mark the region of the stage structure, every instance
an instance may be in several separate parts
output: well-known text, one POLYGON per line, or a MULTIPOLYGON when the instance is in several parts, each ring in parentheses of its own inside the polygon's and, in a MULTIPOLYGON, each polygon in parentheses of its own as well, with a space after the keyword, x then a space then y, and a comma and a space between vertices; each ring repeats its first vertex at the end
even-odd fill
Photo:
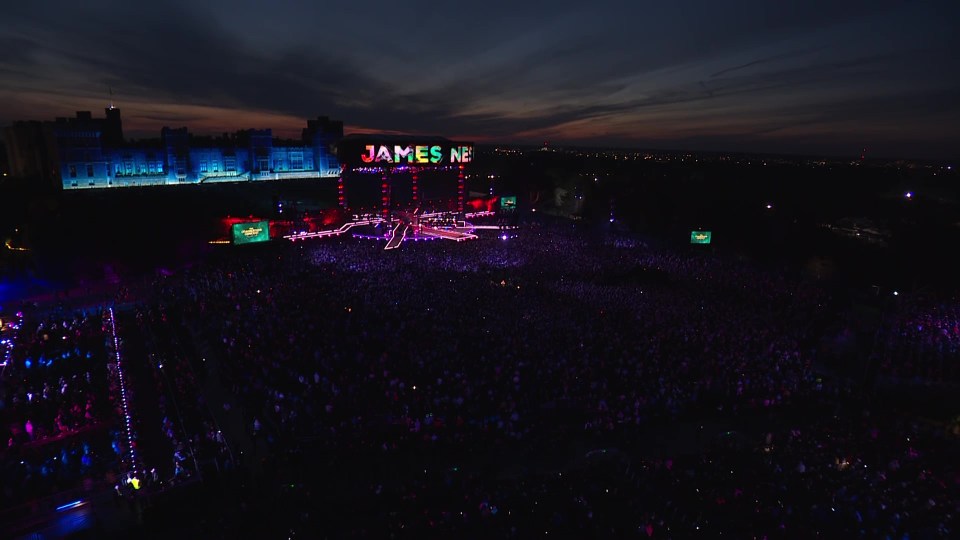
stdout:
POLYGON ((390 215, 392 206, 399 196, 408 196, 411 210, 421 207, 424 200, 424 185, 425 175, 449 177, 451 185, 456 180, 455 204, 453 210, 460 214, 464 213, 466 166, 472 162, 474 154, 473 143, 452 141, 441 137, 427 137, 375 135, 347 135, 336 144, 336 152, 341 168, 338 180, 338 204, 345 209, 349 208, 350 190, 346 187, 358 185, 352 180, 347 182, 346 177, 379 176, 380 184, 379 213, 384 220, 390 215), (401 192, 396 189, 401 185, 410 187, 401 192))

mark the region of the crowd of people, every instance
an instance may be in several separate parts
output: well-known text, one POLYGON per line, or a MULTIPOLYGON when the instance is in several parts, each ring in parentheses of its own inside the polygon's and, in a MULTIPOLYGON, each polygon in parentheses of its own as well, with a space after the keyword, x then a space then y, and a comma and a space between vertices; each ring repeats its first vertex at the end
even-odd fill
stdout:
POLYGON ((5 431, 5 444, 0 453, 3 508, 11 507, 103 479, 108 471, 115 467, 119 449, 120 434, 117 421, 117 389, 110 380, 101 314, 96 310, 85 312, 20 315, 6 321, 4 335, 10 347, 9 359, 4 367, 0 387, 0 423, 5 431))
POLYGON ((127 365, 131 380, 140 397, 139 404, 150 403, 145 407, 138 407, 137 414, 138 437, 143 449, 142 458, 151 468, 158 480, 148 482, 146 487, 176 485, 201 476, 201 462, 208 460, 216 469, 229 460, 226 443, 211 414, 194 363, 201 363, 195 351, 171 323, 162 307, 138 306, 121 312, 118 316, 126 354, 136 360, 127 365))
POLYGON ((898 379, 917 382, 959 384, 960 380, 960 300, 954 297, 947 301, 922 296, 914 297, 905 295, 895 299, 892 306, 888 306, 888 319, 880 330, 881 343, 876 352, 879 359, 882 374, 898 379))
MULTIPOLYGON (((951 427, 864 399, 860 383, 832 377, 818 366, 818 345, 840 312, 829 290, 796 274, 694 246, 682 250, 547 222, 514 235, 462 243, 421 241, 385 253, 378 242, 344 238, 234 250, 176 273, 164 273, 108 321, 101 311, 22 320, 0 391, 0 416, 10 436, 3 458, 4 503, 11 504, 113 469, 139 492, 201 476, 204 469, 245 475, 238 506, 204 534, 220 538, 251 531, 306 537, 641 537, 791 537, 932 538, 957 534, 960 511, 960 457, 951 427), (114 322, 121 348, 141 479, 130 475, 131 450, 120 435, 119 375, 111 347, 114 322)), ((934 310, 918 304, 887 319, 874 349, 884 373, 938 381, 956 381, 957 304, 941 304, 934 310)))
POLYGON ((842 403, 856 402, 853 385, 826 379, 815 369, 817 333, 831 316, 830 295, 800 278, 718 255, 598 241, 575 230, 547 226, 504 241, 493 238, 471 243, 422 243, 384 254, 376 243, 348 240, 285 247, 214 262, 157 282, 156 297, 215 345, 220 379, 237 399, 261 463, 272 471, 322 483, 307 494, 298 488, 283 511, 301 510, 296 520, 302 527, 376 537, 385 530, 414 537, 482 530, 487 524, 510 537, 578 529, 603 535, 682 536, 698 528, 763 536, 791 536, 806 526, 813 532, 898 538, 909 532, 956 530, 958 476, 945 431, 914 425, 904 431, 900 417, 864 417, 861 410, 838 410, 842 403), (620 474, 604 489, 588 467, 571 465, 597 448, 619 450, 633 468, 632 485, 620 474), (361 504, 365 518, 351 521, 335 510, 339 499, 361 504), (737 425, 737 452, 710 430, 717 425, 737 425))

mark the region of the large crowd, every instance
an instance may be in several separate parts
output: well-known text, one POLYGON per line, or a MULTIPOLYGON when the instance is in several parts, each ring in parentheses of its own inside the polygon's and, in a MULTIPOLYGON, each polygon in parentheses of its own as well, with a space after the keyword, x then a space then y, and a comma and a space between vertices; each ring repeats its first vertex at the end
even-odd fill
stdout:
MULTIPOLYGON (((627 237, 609 238, 566 225, 546 224, 505 239, 493 237, 467 243, 421 242, 385 253, 377 242, 349 238, 238 249, 174 274, 158 275, 150 292, 116 315, 134 402, 139 458, 151 484, 175 484, 210 470, 248 473, 255 483, 205 536, 231 537, 242 531, 286 536, 374 538, 528 537, 793 537, 930 538, 957 535, 960 504, 960 457, 951 427, 863 400, 860 384, 832 377, 818 367, 818 345, 838 313, 831 294, 801 275, 691 246, 688 250, 661 247, 627 237)), ((4 375, 1 413, 11 433, 4 465, 43 437, 72 437, 119 414, 99 313, 69 320, 45 320, 19 329, 16 371, 4 375), (33 405, 64 386, 70 397, 50 406, 33 405), (24 359, 51 361, 48 365, 23 368, 24 359)), ((957 305, 941 305, 933 320, 919 307, 887 320, 874 351, 885 374, 955 381, 957 305)), ((5 496, 25 497, 4 478, 5 496)))
POLYGON ((215 423, 209 410, 193 362, 200 363, 195 352, 187 344, 183 336, 177 334, 162 309, 141 307, 119 315, 120 327, 127 355, 140 360, 131 364, 129 369, 133 378, 139 382, 140 402, 150 404, 138 410, 139 435, 145 453, 149 451, 150 456, 143 455, 144 462, 150 465, 151 479, 155 476, 158 482, 151 480, 150 484, 174 485, 198 477, 201 471, 200 462, 206 458, 216 461, 225 448, 219 430, 213 429, 215 423))
POLYGON ((10 346, 9 360, 3 368, 0 389, 0 425, 4 430, 4 445, 0 452, 0 479, 3 507, 10 507, 70 489, 79 489, 104 480, 108 471, 115 468, 121 440, 118 424, 118 389, 110 374, 102 316, 98 310, 87 312, 28 315, 22 313, 5 321, 4 335, 10 346))
POLYGON ((292 490, 282 508, 297 527, 347 536, 485 534, 519 537, 576 531, 605 537, 636 534, 684 537, 698 530, 771 537, 821 533, 868 537, 955 531, 960 477, 948 431, 858 409, 855 386, 824 378, 815 365, 816 342, 831 315, 830 296, 799 276, 708 253, 669 251, 596 240, 567 228, 543 227, 504 241, 413 244, 385 255, 376 243, 348 240, 284 248, 203 265, 157 283, 157 298, 216 346, 221 378, 241 409, 260 463, 279 476, 290 475, 309 486, 292 490), (598 457, 615 455, 630 474, 596 472, 598 457), (346 519, 342 501, 350 501, 364 519, 346 519), (716 426, 735 426, 730 437, 717 437, 716 426))
POLYGON ((875 352, 882 374, 900 380, 928 383, 946 383, 955 385, 960 383, 960 299, 953 297, 946 301, 941 298, 932 298, 926 295, 891 297, 886 309, 884 323, 879 333, 880 344, 875 352))

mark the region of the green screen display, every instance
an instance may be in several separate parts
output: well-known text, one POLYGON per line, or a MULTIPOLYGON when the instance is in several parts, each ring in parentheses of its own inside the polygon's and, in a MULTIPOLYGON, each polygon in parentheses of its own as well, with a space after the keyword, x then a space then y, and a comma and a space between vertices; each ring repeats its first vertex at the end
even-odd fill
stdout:
POLYGON ((265 220, 260 221, 232 224, 232 236, 233 244, 244 244, 268 241, 270 239, 269 230, 269 222, 265 220))
POLYGON ((712 235, 711 231, 697 231, 695 230, 691 232, 690 239, 690 244, 711 244, 712 235))
POLYGON ((502 196, 500 199, 500 209, 506 211, 512 211, 516 209, 517 204, 517 200, 516 196, 502 196))

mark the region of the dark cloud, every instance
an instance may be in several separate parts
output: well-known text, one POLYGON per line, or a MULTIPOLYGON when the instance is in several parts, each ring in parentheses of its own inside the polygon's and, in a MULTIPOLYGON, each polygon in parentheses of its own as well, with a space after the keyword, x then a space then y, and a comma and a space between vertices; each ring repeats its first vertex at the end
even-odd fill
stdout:
POLYGON ((132 131, 161 123, 209 126, 224 124, 220 132, 248 125, 247 118, 279 122, 272 127, 294 133, 296 120, 326 114, 363 128, 512 140, 550 134, 553 140, 729 145, 748 149, 818 140, 839 150, 867 139, 882 141, 906 140, 912 152, 929 148, 960 154, 956 111, 960 89, 955 53, 958 41, 949 21, 960 12, 955 2, 938 0, 921 4, 894 1, 798 2, 793 5, 765 0, 661 2, 489 2, 481 4, 292 2, 274 6, 246 0, 209 0, 203 3, 51 2, 11 5, 0 24, 0 121, 61 115, 106 98, 111 87, 132 131), (910 145, 902 126, 915 130, 913 140, 937 143, 910 145))
POLYGON ((710 74, 710 78, 714 78, 729 74, 738 71, 759 66, 763 64, 768 64, 788 59, 801 57, 810 55, 811 53, 823 50, 821 47, 820 49, 809 49, 796 51, 792 51, 750 61, 744 64, 726 68, 715 73, 710 74))
POLYGON ((156 122, 166 123, 172 125, 188 125, 191 123, 203 120, 203 117, 195 114, 160 113, 158 114, 145 114, 139 115, 139 118, 156 122))

